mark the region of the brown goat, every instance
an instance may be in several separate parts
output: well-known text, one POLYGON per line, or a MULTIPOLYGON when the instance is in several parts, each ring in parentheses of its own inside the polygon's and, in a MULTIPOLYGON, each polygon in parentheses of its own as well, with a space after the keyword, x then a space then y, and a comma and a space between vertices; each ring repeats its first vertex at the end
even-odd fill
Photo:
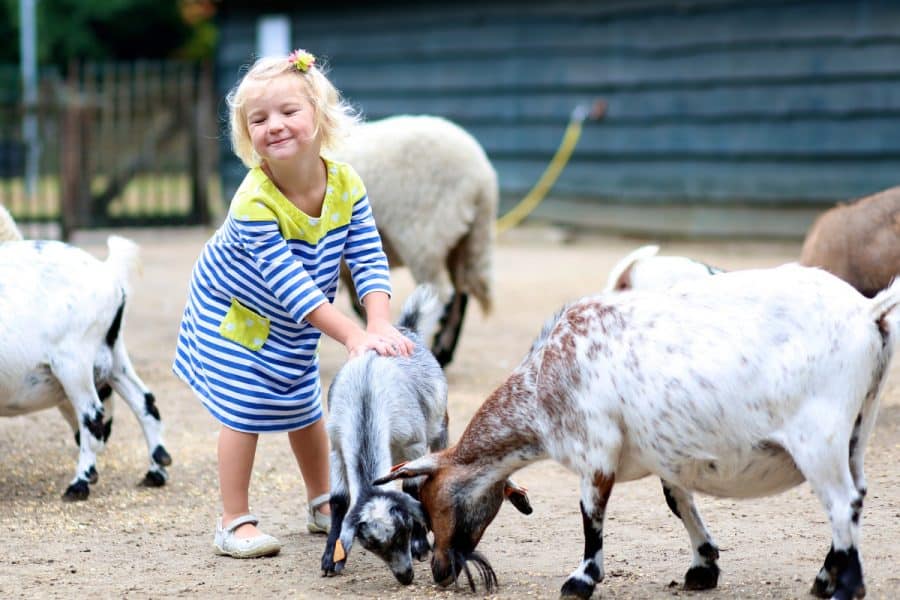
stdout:
POLYGON ((900 185, 846 204, 840 204, 828 210, 817 219, 809 230, 802 248, 800 261, 801 265, 821 267, 849 283, 867 297, 872 297, 879 291, 887 287, 893 278, 900 275, 900 185))

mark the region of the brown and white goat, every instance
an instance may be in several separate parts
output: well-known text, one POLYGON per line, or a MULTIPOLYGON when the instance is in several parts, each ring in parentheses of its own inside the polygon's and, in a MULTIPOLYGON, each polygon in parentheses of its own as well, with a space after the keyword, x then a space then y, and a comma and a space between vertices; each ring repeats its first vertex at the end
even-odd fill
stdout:
POLYGON ((800 264, 821 267, 846 281, 866 296, 871 297, 889 285, 893 278, 900 276, 900 187, 894 187, 847 204, 840 204, 823 213, 814 223, 807 234, 801 252, 800 264))
POLYGON ((719 553, 694 504, 692 492, 742 498, 776 494, 807 480, 830 516, 833 543, 812 588, 816 596, 849 599, 865 594, 859 547, 861 509, 867 486, 863 468, 865 446, 876 419, 879 393, 900 335, 900 280, 871 300, 823 270, 788 265, 773 269, 740 271, 684 282, 666 290, 592 296, 570 304, 549 321, 521 365, 482 405, 455 446, 399 466, 381 480, 425 476, 419 493, 434 530, 432 573, 437 584, 448 585, 464 573, 474 589, 467 562, 472 561, 489 591, 497 584, 493 568, 475 549, 502 502, 505 478, 530 463, 550 457, 580 475, 585 546, 583 560, 561 588, 564 597, 589 598, 604 576, 602 542, 605 511, 614 484, 653 475, 661 478, 666 502, 687 528, 694 559, 684 578, 687 590, 717 587, 719 553))

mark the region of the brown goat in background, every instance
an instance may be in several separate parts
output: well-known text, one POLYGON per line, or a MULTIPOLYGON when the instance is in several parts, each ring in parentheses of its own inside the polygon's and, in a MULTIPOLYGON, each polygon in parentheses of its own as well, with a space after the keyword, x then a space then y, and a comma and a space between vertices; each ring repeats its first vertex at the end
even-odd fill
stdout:
POLYGON ((900 275, 900 185, 849 203, 835 206, 818 217, 808 232, 802 248, 800 261, 802 265, 820 267, 845 280, 867 297, 872 297, 879 291, 887 287, 893 278, 900 275))

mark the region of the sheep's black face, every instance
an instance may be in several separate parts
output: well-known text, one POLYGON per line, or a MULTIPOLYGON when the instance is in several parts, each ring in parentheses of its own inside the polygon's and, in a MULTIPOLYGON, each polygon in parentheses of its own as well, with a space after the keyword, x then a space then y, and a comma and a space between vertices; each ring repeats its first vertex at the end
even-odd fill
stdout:
POLYGON ((411 584, 414 576, 410 546, 410 539, 413 526, 413 518, 405 506, 406 499, 401 497, 397 492, 389 492, 372 496, 361 508, 356 529, 356 538, 363 547, 386 562, 397 580, 404 585, 411 584))

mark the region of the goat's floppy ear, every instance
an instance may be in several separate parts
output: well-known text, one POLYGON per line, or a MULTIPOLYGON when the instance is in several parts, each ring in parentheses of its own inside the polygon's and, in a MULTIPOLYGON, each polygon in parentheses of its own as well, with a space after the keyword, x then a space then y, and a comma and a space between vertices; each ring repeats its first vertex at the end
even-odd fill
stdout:
POLYGON ((429 455, 417 459, 413 461, 401 463, 392 467, 390 473, 373 481, 373 485, 381 485, 397 479, 407 479, 423 475, 431 475, 437 468, 436 461, 429 455))
POLYGON ((405 508, 413 519, 415 521, 424 528, 430 529, 430 525, 424 511, 421 503, 407 494, 403 494, 405 508))
POLYGON ((511 479, 507 479, 504 486, 504 495, 517 510, 523 514, 528 515, 532 513, 533 509, 527 494, 527 489, 514 483, 511 479))

